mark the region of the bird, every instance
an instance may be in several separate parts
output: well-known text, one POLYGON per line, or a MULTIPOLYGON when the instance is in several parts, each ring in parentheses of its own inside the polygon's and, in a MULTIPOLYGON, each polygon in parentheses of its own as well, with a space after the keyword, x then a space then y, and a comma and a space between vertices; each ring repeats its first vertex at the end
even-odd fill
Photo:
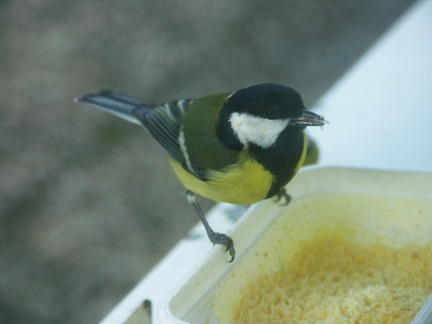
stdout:
POLYGON ((212 243, 222 245, 230 255, 230 263, 235 259, 234 242, 228 235, 214 231, 206 219, 198 199, 202 197, 215 201, 243 205, 249 205, 273 197, 280 199, 285 197, 288 204, 290 198, 285 189, 286 184, 294 177, 304 163, 308 149, 316 147, 308 143, 308 138, 304 131, 307 126, 323 126, 329 122, 324 117, 306 109, 299 93, 290 87, 274 83, 262 83, 230 92, 206 96, 195 99, 182 99, 159 103, 155 103, 144 101, 115 90, 102 90, 96 93, 90 93, 73 99, 78 103, 82 103, 112 114, 143 127, 160 145, 167 154, 169 162, 175 174, 186 189, 186 197, 197 213, 212 243))

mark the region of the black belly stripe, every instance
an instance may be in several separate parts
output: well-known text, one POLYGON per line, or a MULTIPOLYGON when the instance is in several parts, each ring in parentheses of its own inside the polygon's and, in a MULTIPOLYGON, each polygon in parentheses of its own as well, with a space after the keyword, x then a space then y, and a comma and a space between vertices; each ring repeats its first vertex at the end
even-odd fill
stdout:
POLYGON ((294 177, 295 173, 294 173, 302 154, 304 143, 304 134, 300 129, 294 128, 289 128, 282 133, 273 147, 264 150, 255 146, 250 146, 251 155, 269 171, 274 177, 272 185, 267 194, 267 199, 279 193, 282 188, 294 177))

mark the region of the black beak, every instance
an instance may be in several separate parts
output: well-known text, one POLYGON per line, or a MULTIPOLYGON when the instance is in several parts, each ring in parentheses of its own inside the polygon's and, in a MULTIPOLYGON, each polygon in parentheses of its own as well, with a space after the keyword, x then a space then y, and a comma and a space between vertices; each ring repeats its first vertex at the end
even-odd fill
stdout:
POLYGON ((301 116, 296 118, 292 118, 290 122, 290 125, 295 126, 304 126, 302 127, 311 126, 324 126, 324 125, 329 123, 325 118, 306 109, 302 109, 302 114, 301 116))

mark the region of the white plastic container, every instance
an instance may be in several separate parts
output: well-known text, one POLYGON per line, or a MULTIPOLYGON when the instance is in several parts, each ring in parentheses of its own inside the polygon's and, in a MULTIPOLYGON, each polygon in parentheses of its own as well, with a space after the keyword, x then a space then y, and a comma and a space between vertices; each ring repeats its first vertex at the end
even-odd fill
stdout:
POLYGON ((270 272, 277 268, 279 263, 295 254, 300 243, 311 240, 324 231, 348 230, 362 245, 377 242, 392 247, 414 244, 421 245, 432 244, 432 174, 337 168, 323 168, 311 167, 300 172, 288 186, 287 190, 293 200, 285 207, 270 199, 252 206, 238 222, 233 232, 229 233, 235 242, 236 258, 233 263, 227 263, 227 256, 222 247, 215 246, 205 262, 197 267, 197 271, 184 281, 162 307, 158 311, 158 319, 163 323, 216 323, 214 309, 232 312, 241 290, 246 284, 260 272, 270 272))

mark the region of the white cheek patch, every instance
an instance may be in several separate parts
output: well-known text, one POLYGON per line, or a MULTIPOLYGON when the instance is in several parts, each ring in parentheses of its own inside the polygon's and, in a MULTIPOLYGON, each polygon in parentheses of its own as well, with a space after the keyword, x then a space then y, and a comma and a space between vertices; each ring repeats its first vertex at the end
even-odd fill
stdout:
POLYGON ((286 128, 289 123, 290 119, 283 119, 273 120, 255 116, 244 113, 233 113, 230 118, 231 127, 241 143, 245 145, 251 143, 265 149, 274 145, 281 132, 286 128))

